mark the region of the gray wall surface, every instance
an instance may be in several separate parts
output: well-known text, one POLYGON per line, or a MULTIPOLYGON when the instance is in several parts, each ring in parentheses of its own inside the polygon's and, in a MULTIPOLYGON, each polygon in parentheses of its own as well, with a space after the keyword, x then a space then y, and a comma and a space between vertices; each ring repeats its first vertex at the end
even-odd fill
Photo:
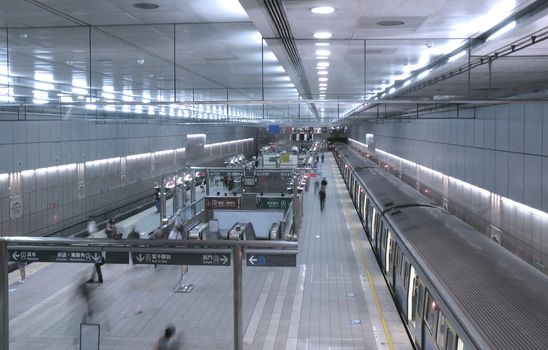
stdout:
POLYGON ((253 138, 256 134, 256 128, 241 126, 132 124, 118 123, 101 124, 81 121, 0 121, 0 207, 0 235, 43 235, 62 230, 85 221, 90 216, 98 215, 120 207, 142 204, 144 199, 152 200, 154 183, 159 181, 163 175, 170 175, 188 165, 195 166, 220 161, 229 155, 242 153, 251 154, 255 153, 253 138), (207 134, 206 147, 188 153, 182 149, 187 145, 187 134, 207 134), (18 213, 19 202, 23 205, 18 213), (220 141, 241 141, 226 143, 220 141))
MULTIPOLYGON (((495 237, 503 246, 543 272, 548 273, 548 188, 548 104, 517 104, 486 107, 460 112, 459 117, 473 119, 429 120, 422 119, 399 122, 349 124, 348 137, 365 144, 366 134, 374 134, 376 153, 382 162, 388 164, 392 169, 416 180, 413 186, 428 195, 428 191, 433 190, 449 201, 448 209, 489 237, 495 237)), ((426 117, 448 118, 447 112, 426 117)), ((356 148, 366 148, 355 143, 356 148)))
MULTIPOLYGON (((427 120, 421 119, 402 122, 387 122, 383 124, 368 123, 350 124, 348 136, 365 144, 365 133, 374 133, 376 147, 385 151, 477 186, 535 208, 548 212, 548 104, 512 104, 478 108, 475 113, 475 119, 463 119, 474 117, 474 110, 460 111, 459 116, 464 120, 427 120)), ((455 117, 455 112, 427 116, 424 118, 434 118, 455 117)))

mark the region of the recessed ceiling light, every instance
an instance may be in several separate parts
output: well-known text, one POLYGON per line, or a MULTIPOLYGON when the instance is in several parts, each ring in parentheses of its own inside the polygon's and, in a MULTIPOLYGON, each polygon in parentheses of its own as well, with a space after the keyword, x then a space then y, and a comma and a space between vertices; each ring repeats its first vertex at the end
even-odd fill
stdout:
POLYGON ((159 8, 159 5, 152 3, 137 3, 133 5, 133 6, 140 9, 149 10, 155 9, 159 8))
POLYGON ((319 39, 328 39, 332 37, 332 34, 329 32, 317 32, 313 34, 314 38, 319 39))
POLYGON ((319 90, 325 90, 328 88, 326 87, 319 87, 319 90))
POLYGON ((68 65, 73 65, 74 63, 75 62, 71 60, 67 60, 64 62, 68 65))
POLYGON ((316 59, 321 60, 328 59, 328 57, 326 56, 316 56, 316 59))
POLYGON ((29 36, 25 33, 21 33, 20 35, 19 33, 19 38, 24 39, 25 39, 29 36))
POLYGON ((387 20, 385 21, 381 21, 376 23, 380 26, 396 26, 403 25, 405 22, 397 20, 387 20))
POLYGON ((330 43, 322 42, 319 42, 315 43, 315 46, 323 47, 327 47, 330 46, 330 43))
POLYGON ((331 52, 328 50, 316 50, 316 55, 319 56, 326 56, 330 55, 331 52))
POLYGON ((318 79, 321 83, 322 82, 328 81, 328 78, 326 77, 321 77, 318 79))
POLYGON ((318 71, 318 74, 321 75, 327 75, 328 73, 328 71, 318 71))
POLYGON ((321 62, 317 62, 317 67, 327 67, 331 64, 328 62, 323 61, 321 62))
POLYGON ((332 7, 328 6, 321 6, 319 7, 315 7, 309 10, 313 13, 316 14, 329 14, 334 12, 336 10, 332 7))
POLYGON ((143 59, 137 59, 137 61, 136 59, 137 63, 141 65, 145 63, 145 60, 143 59))
POLYGON ((327 86, 327 83, 319 83, 319 86, 327 86))

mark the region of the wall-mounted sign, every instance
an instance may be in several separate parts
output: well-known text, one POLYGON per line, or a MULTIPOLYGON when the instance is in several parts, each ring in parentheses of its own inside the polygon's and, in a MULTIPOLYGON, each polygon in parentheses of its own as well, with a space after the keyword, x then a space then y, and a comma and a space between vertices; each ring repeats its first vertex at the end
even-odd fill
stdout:
POLYGON ((16 219, 22 217, 23 211, 23 206, 22 197, 21 195, 17 195, 15 196, 11 196, 10 199, 10 219, 16 219))
POLYGON ((79 181, 78 182, 77 195, 77 199, 80 200, 85 199, 85 181, 83 180, 79 181))
POLYGON ((238 209, 240 205, 240 197, 206 197, 205 203, 206 209, 238 209))

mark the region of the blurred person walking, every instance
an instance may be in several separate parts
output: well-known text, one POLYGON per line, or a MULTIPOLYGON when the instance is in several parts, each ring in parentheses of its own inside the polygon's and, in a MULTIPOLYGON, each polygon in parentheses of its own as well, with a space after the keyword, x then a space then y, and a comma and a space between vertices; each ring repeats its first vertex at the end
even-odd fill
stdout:
POLYGON ((321 180, 319 193, 320 201, 320 208, 322 212, 323 210, 325 205, 326 191, 327 181, 325 177, 321 180))

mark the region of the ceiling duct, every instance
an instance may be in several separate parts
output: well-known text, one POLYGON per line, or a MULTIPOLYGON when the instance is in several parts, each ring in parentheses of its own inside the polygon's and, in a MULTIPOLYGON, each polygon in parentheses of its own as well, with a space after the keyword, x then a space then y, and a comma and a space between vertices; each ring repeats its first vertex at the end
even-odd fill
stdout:
MULTIPOLYGON (((264 4, 274 25, 280 39, 292 63, 304 90, 302 95, 307 99, 313 99, 312 93, 310 87, 301 58, 298 51, 294 38, 292 34, 288 20, 281 0, 265 0, 264 4)), ((311 106, 313 113, 317 115, 316 107, 311 106)))

